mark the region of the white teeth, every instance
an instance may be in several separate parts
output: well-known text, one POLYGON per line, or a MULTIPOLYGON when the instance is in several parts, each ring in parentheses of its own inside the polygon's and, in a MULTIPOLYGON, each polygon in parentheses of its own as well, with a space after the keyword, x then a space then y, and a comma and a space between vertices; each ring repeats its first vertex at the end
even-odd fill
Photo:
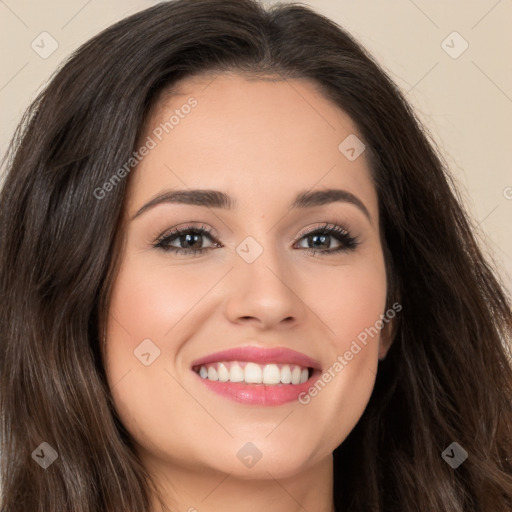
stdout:
POLYGON ((281 383, 286 384, 290 384, 291 382, 292 375, 290 367, 286 365, 282 367, 281 372, 281 377, 280 379, 281 383))
POLYGON ((295 385, 300 384, 301 372, 302 371, 300 367, 295 366, 292 371, 291 378, 291 383, 295 385))
POLYGON ((263 370, 263 375, 262 380, 263 384, 270 385, 279 384, 281 379, 281 374, 278 366, 274 364, 266 364, 263 370))
POLYGON ((218 379, 218 374, 216 369, 212 366, 211 365, 208 369, 208 379, 213 381, 217 381, 218 379))
POLYGON ((245 378, 244 370, 237 364, 235 363, 236 364, 232 364, 230 368, 230 372, 229 381, 234 382, 243 382, 245 378))
POLYGON ((223 382, 227 382, 229 379, 230 373, 226 366, 222 363, 219 363, 217 369, 218 377, 219 381, 223 382))
POLYGON ((245 382, 248 383, 256 383, 254 384, 262 383, 262 371, 259 365, 250 362, 246 364, 244 371, 245 375, 245 382))
POLYGON ((309 378, 309 369, 294 365, 262 364, 262 365, 252 362, 220 362, 200 366, 198 373, 201 378, 213 381, 228 382, 244 382, 250 384, 259 384, 270 385, 289 384, 296 385, 305 383, 309 378))

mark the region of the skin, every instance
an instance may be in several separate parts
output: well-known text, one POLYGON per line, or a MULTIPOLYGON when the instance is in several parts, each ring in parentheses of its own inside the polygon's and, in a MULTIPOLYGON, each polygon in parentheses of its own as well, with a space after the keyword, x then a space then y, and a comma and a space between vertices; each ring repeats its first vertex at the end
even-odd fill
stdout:
MULTIPOLYGON (((174 93, 161 100, 149 119, 142 142, 192 96, 199 103, 152 149, 130 176, 123 231, 124 245, 112 294, 107 325, 105 364, 117 411, 135 441, 142 460, 157 481, 169 506, 181 511, 287 511, 310 510, 329 512, 332 508, 332 451, 346 438, 363 413, 373 389, 378 361, 389 348, 388 324, 305 406, 296 401, 271 408, 237 403, 208 390, 190 367, 193 359, 236 346, 288 347, 314 358, 326 370, 349 349, 353 340, 385 314, 386 274, 379 234, 378 202, 365 154, 350 162, 337 148, 348 135, 359 133, 348 115, 322 96, 311 81, 252 79, 233 73, 184 79, 174 93), (237 200, 237 208, 231 210, 164 202, 131 219, 140 208, 163 190, 217 189, 237 200), (178 254, 153 247, 160 235, 175 226, 211 227, 213 238, 205 236, 194 243, 196 248, 222 244, 197 255, 178 254), (359 240, 357 248, 329 255, 327 251, 341 244, 335 237, 323 244, 315 255, 307 252, 306 230, 327 224, 341 225, 359 240), (369 218, 354 204, 340 201, 301 210, 288 210, 297 193, 328 188, 344 189, 357 196, 369 211, 369 218), (264 252, 250 265, 235 250, 248 235, 256 239, 264 252), (151 339, 161 354, 147 367, 133 355, 143 339, 151 339), (248 442, 252 442, 263 456, 251 469, 242 464, 236 453, 248 442)), ((174 238, 174 247, 187 247, 182 239, 174 238)))

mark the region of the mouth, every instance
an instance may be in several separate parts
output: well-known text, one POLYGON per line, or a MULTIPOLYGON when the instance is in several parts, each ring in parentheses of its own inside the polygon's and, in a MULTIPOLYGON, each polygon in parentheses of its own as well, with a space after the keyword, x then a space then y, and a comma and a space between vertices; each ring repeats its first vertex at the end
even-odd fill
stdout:
POLYGON ((280 405, 297 400, 299 394, 310 387, 313 379, 321 374, 321 367, 318 362, 304 354, 285 348, 264 349, 259 347, 242 347, 216 353, 197 360, 193 362, 191 368, 205 386, 210 390, 224 397, 244 404, 268 406, 273 405, 280 405))

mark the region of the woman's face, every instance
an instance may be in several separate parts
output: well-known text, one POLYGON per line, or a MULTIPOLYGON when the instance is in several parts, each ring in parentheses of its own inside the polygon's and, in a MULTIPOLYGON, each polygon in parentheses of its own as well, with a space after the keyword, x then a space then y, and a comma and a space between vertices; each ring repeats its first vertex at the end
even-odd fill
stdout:
POLYGON ((247 478, 286 477, 330 459, 331 453, 346 437, 362 415, 372 391, 379 357, 386 351, 381 319, 385 313, 386 275, 379 234, 378 201, 365 154, 352 119, 317 92, 311 82, 300 80, 278 81, 246 79, 236 73, 184 80, 176 93, 161 102, 150 119, 139 150, 140 163, 130 177, 126 215, 125 239, 118 276, 115 280, 107 325, 106 368, 117 411, 147 464, 179 472, 209 468, 247 478))

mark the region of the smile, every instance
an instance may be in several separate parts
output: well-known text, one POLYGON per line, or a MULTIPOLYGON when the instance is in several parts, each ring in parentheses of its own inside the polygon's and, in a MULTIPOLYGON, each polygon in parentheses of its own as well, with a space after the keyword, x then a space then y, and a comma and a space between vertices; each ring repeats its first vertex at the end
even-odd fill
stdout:
POLYGON ((312 378, 321 374, 321 368, 318 362, 304 354, 285 348, 278 348, 266 349, 258 347, 241 347, 212 354, 192 362, 192 369, 199 378, 202 384, 212 391, 224 397, 240 403, 265 406, 280 405, 297 400, 300 393, 310 387, 312 378))

